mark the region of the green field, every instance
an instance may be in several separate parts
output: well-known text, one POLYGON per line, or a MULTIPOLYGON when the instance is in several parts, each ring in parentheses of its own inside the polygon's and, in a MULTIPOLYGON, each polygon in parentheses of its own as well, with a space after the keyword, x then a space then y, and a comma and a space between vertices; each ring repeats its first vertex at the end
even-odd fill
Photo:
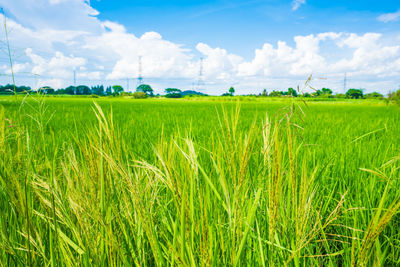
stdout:
POLYGON ((378 101, 359 100, 326 102, 304 102, 300 100, 280 99, 230 98, 224 101, 220 98, 168 99, 73 98, 30 96, 26 98, 10 96, 0 98, 0 266, 17 265, 48 266, 74 265, 93 266, 177 266, 317 266, 400 266, 400 108, 378 101))

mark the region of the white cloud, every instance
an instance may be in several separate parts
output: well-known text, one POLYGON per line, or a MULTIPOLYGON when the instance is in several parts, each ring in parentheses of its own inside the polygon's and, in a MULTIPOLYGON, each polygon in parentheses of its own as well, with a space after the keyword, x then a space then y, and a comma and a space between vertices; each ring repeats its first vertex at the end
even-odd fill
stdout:
POLYGON ((301 5, 306 4, 306 0, 293 0, 292 3, 292 10, 294 10, 294 11, 298 9, 298 7, 299 9, 301 5))
POLYGON ((207 78, 212 79, 217 79, 225 81, 229 81, 233 79, 239 65, 243 60, 241 57, 233 54, 229 54, 225 49, 217 48, 212 48, 208 45, 203 43, 199 43, 195 48, 205 57, 203 66, 204 70, 204 74, 207 78))
MULTIPOLYGON (((294 45, 279 40, 276 44, 266 43, 256 49, 252 59, 245 59, 221 47, 216 47, 200 42, 192 49, 165 39, 158 32, 146 32, 140 37, 128 32, 124 25, 111 21, 102 21, 92 15, 98 13, 81 0, 17 0, 11 1, 0 0, 12 15, 13 19, 9 19, 10 38, 15 54, 21 54, 25 56, 15 58, 15 71, 20 72, 30 72, 40 75, 40 85, 67 86, 73 82, 73 69, 77 72, 78 83, 111 83, 138 76, 138 58, 142 56, 142 76, 158 89, 174 86, 189 89, 191 84, 197 80, 200 67, 200 56, 204 58, 203 65, 204 78, 207 82, 207 93, 221 93, 234 83, 240 93, 249 92, 250 88, 258 91, 265 87, 278 89, 303 83, 311 73, 329 78, 322 86, 338 87, 345 71, 353 81, 358 81, 359 86, 372 87, 376 85, 383 86, 397 86, 396 76, 400 76, 400 47, 397 40, 390 39, 384 40, 385 36, 379 33, 368 33, 362 34, 330 32, 293 37, 294 45)), ((305 0, 292 2, 300 6, 305 0)))
POLYGON ((400 16, 400 10, 396 11, 398 12, 390 13, 388 13, 380 15, 377 19, 380 21, 385 22, 383 23, 391 22, 399 20, 400 16))

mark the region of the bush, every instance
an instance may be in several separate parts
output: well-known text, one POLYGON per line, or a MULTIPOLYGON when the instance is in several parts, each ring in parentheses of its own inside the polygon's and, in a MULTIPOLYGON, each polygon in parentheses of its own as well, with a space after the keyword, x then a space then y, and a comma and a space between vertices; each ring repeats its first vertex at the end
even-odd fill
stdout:
POLYGON ((128 92, 122 92, 121 91, 120 96, 129 96, 133 94, 129 92, 128 92))
POLYGON ((170 94, 166 94, 165 97, 170 98, 182 98, 182 94, 180 93, 168 93, 170 94))
POLYGON ((383 95, 377 92, 371 92, 373 93, 369 93, 365 95, 365 98, 370 99, 383 99, 384 97, 383 95))
POLYGON ((396 104, 400 106, 400 89, 398 90, 397 91, 393 93, 389 93, 389 99, 395 103, 396 104))
POLYGON ((345 99, 346 97, 346 95, 344 94, 339 93, 334 96, 336 98, 345 99))
POLYGON ((133 98, 138 99, 144 99, 148 97, 148 95, 144 92, 138 91, 140 92, 136 92, 132 94, 133 98))

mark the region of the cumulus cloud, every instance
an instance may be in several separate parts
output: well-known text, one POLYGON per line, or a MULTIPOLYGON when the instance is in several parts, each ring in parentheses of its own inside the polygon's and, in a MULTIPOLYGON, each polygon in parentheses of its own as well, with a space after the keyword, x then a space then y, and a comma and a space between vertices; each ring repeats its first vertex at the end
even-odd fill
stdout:
POLYGON ((300 8, 301 5, 306 4, 306 0, 293 0, 292 3, 292 10, 294 10, 294 11, 300 8))
POLYGON ((380 21, 385 22, 383 23, 391 22, 399 20, 400 16, 400 10, 396 11, 398 12, 390 13, 388 13, 380 15, 377 19, 380 21))
MULTIPOLYGON (((384 35, 377 33, 356 34, 352 33, 330 32, 293 37, 294 45, 282 41, 264 44, 255 50, 253 58, 246 59, 221 47, 213 47, 201 41, 192 49, 165 39, 160 33, 149 31, 138 37, 131 33, 122 25, 113 21, 101 21, 96 17, 97 11, 92 9, 84 0, 18 0, 10 1, 0 0, 12 17, 9 21, 10 39, 15 50, 13 54, 23 55, 15 58, 14 72, 29 72, 40 76, 40 84, 58 87, 71 85, 75 69, 78 80, 90 84, 138 77, 139 56, 142 61, 142 75, 147 79, 153 79, 155 85, 160 89, 173 86, 176 80, 183 81, 179 84, 188 88, 197 78, 200 67, 200 57, 203 57, 203 74, 207 83, 207 93, 220 93, 234 83, 240 88, 239 93, 253 92, 249 88, 259 89, 265 87, 278 89, 299 84, 312 74, 328 77, 327 84, 321 86, 331 86, 335 90, 336 82, 346 72, 355 80, 360 81, 360 85, 381 86, 396 83, 395 77, 400 75, 400 48, 397 41, 384 40, 384 35)), ((293 1, 293 8, 296 9, 306 1, 293 1)), ((7 67, 1 66, 3 70, 7 72, 7 67)))

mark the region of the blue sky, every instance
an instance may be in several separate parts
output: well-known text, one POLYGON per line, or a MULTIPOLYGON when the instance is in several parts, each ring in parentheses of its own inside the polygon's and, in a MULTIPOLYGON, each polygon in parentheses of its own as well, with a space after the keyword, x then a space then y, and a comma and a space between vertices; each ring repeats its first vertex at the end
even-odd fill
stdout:
POLYGON ((320 32, 348 32, 361 34, 367 32, 400 33, 400 20, 389 24, 378 21, 377 17, 385 13, 397 12, 400 8, 400 2, 396 0, 386 1, 367 0, 361 1, 316 1, 309 0, 293 11, 293 1, 271 0, 234 1, 136 1, 122 0, 118 1, 92 0, 90 4, 100 12, 99 18, 111 20, 121 23, 131 32, 137 35, 150 31, 155 31, 161 33, 165 39, 190 46, 194 46, 201 41, 213 46, 223 47, 234 53, 247 57, 253 56, 254 49, 261 46, 266 42, 274 43, 281 39, 287 42, 293 42, 293 35, 307 35, 320 32))
MULTIPOLYGON (((142 57, 144 82, 150 83, 160 94, 167 87, 176 87, 184 89, 196 89, 212 94, 224 93, 233 84, 239 93, 259 93, 265 87, 268 91, 281 90, 303 84, 312 73, 314 87, 329 87, 338 92, 343 92, 343 77, 347 73, 349 87, 363 88, 367 91, 378 91, 386 93, 400 87, 400 1, 325 1, 301 0, 205 1, 168 1, 52 0, 0 0, 6 14, 17 82, 28 84, 35 88, 44 85, 64 87, 73 83, 73 71, 77 73, 77 84, 126 84, 126 80, 130 78, 130 90, 134 90, 135 79, 138 75, 138 58, 142 57), (199 86, 200 58, 203 58, 203 76, 199 86)), ((11 72, 4 49, 5 33, 2 28, 0 48, 0 83, 7 83, 11 72)))

